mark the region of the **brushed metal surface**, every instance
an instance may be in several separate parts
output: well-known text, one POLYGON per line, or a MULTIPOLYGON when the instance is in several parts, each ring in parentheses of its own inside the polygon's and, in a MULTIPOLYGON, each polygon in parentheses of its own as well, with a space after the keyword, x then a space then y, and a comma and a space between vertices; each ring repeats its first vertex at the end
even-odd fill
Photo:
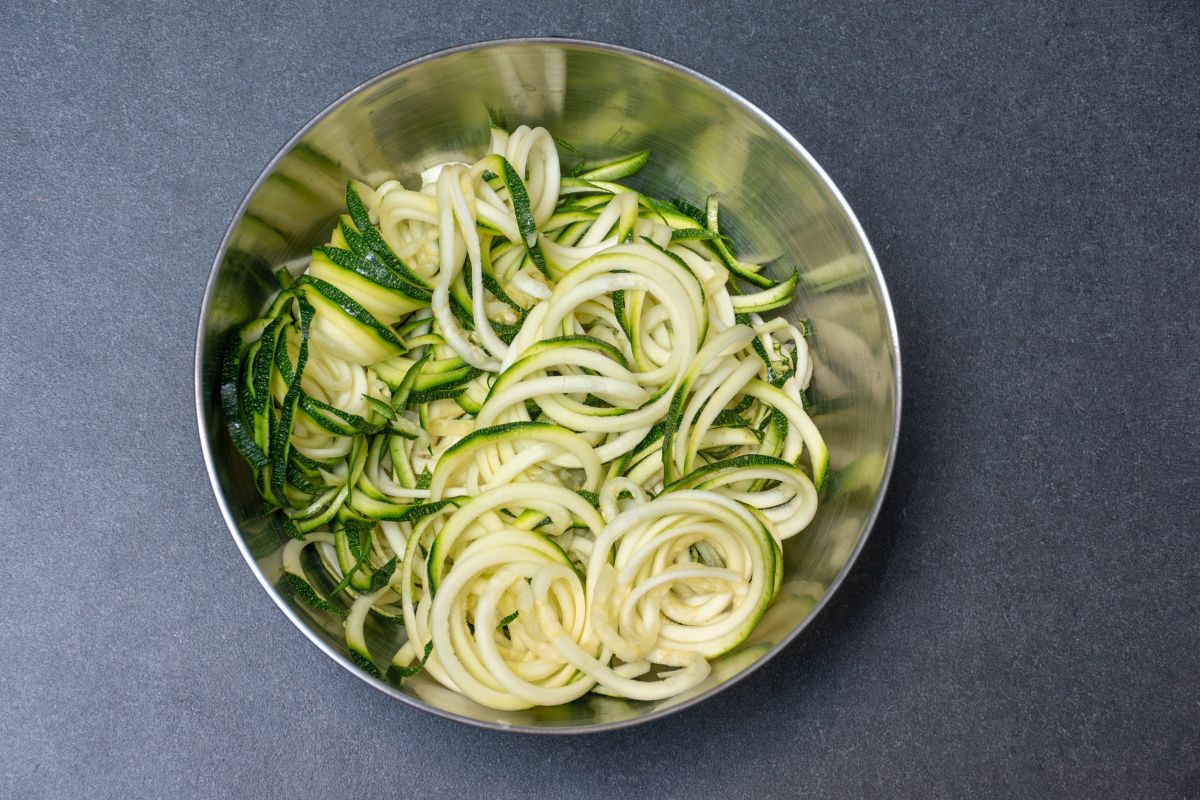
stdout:
MULTIPOLYGON (((483 43, 436 53, 398 67, 362 85, 326 109, 281 150, 248 192, 217 253, 201 311, 195 362, 196 407, 202 448, 218 504, 236 542, 265 589, 293 623, 339 664, 385 693, 434 713, 485 727, 540 733, 574 733, 611 729, 661 716, 704 699, 746 675, 793 639, 825 604, 854 561, 878 512, 893 463, 899 426, 900 364, 896 327, 885 283, 867 238, 845 200, 813 158, 780 126, 738 95, 691 70, 636 51, 578 40, 522 39, 483 43), (719 191, 724 224, 747 259, 780 257, 779 266, 796 266, 802 278, 796 301, 783 313, 812 323, 814 417, 830 447, 831 476, 814 523, 785 545, 785 580, 778 597, 751 637, 737 652, 716 662, 711 678, 688 694, 655 704, 589 696, 563 707, 506 712, 484 708, 420 675, 396 687, 371 678, 349 662, 339 619, 313 611, 279 591, 281 530, 278 519, 262 517, 251 476, 225 434, 216 398, 217 366, 222 335, 257 314, 273 289, 272 270, 324 242, 339 211, 347 179, 413 181, 423 168, 450 158, 473 160, 483 154, 488 140, 489 108, 511 124, 540 125, 593 157, 649 147, 653 157, 636 184, 653 195, 698 200, 719 191)), ((380 626, 367 631, 373 650, 387 657, 402 640, 404 629, 380 626)))

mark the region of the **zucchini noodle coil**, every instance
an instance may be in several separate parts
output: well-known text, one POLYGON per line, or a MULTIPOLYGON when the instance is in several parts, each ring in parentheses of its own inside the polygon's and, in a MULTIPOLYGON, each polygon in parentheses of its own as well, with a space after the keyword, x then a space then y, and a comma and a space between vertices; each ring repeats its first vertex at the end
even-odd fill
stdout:
POLYGON ((280 290, 262 316, 230 334, 222 364, 221 401, 229 436, 252 470, 266 507, 279 510, 288 540, 283 550, 284 588, 317 611, 342 617, 351 658, 374 677, 397 683, 420 672, 492 709, 564 704, 591 692, 640 700, 662 700, 697 686, 709 673, 709 662, 743 643, 781 586, 783 543, 811 523, 828 466, 827 449, 806 408, 811 369, 805 324, 762 316, 791 302, 798 280, 768 278, 761 265, 740 262, 720 229, 715 195, 702 207, 648 197, 618 182, 646 165, 648 152, 562 167, 557 143, 545 129, 522 126, 510 132, 493 127, 488 153, 473 164, 446 162, 421 173, 421 186, 349 184, 344 215, 300 276, 279 269, 280 290), (395 653, 373 652, 366 642, 370 619, 404 626, 408 641, 395 653))

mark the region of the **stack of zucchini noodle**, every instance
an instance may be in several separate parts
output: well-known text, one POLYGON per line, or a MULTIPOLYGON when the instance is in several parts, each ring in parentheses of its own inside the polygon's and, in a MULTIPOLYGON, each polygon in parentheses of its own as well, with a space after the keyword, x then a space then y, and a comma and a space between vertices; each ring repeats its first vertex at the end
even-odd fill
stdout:
POLYGON ((804 324, 761 315, 791 303, 797 278, 768 279, 761 265, 740 262, 719 227, 716 196, 700 206, 651 198, 619 183, 647 163, 648 152, 600 162, 584 160, 564 174, 556 141, 545 129, 521 126, 510 133, 494 126, 488 154, 473 164, 448 162, 424 171, 421 187, 348 185, 347 212, 300 276, 279 269, 280 290, 262 316, 230 334, 222 365, 220 397, 229 435, 254 472, 258 490, 290 536, 282 552, 285 588, 314 609, 343 617, 347 647, 356 663, 377 678, 398 682, 422 669, 442 684, 494 709, 564 704, 591 692, 642 700, 665 699, 700 684, 715 659, 746 639, 781 585, 781 542, 803 530, 814 516, 829 457, 803 393, 812 373, 804 324), (408 641, 394 653, 371 653, 364 630, 369 617, 405 626, 408 641))

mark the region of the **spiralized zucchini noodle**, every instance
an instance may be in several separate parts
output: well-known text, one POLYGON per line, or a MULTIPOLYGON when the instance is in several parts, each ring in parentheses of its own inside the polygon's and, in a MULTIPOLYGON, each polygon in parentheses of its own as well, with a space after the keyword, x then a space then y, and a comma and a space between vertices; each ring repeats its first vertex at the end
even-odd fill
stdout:
POLYGON ((317 611, 342 617, 350 657, 374 677, 398 683, 423 669, 438 682, 486 706, 503 710, 567 703, 591 692, 639 700, 662 700, 695 687, 708 676, 711 661, 745 641, 781 586, 783 544, 813 520, 828 463, 827 447, 808 414, 806 390, 812 373, 805 324, 762 315, 792 302, 797 276, 775 281, 760 264, 740 262, 719 227, 717 197, 700 206, 651 198, 620 183, 647 163, 648 152, 563 167, 555 140, 546 129, 521 126, 510 132, 493 127, 488 153, 473 164, 446 162, 422 172, 420 187, 350 182, 344 215, 301 275, 279 270, 280 289, 262 316, 230 334, 222 365, 221 402, 230 439, 250 466, 266 507, 279 510, 288 539, 282 551, 283 588, 317 611), (365 635, 370 618, 404 626, 408 642, 393 653, 371 652, 365 635))

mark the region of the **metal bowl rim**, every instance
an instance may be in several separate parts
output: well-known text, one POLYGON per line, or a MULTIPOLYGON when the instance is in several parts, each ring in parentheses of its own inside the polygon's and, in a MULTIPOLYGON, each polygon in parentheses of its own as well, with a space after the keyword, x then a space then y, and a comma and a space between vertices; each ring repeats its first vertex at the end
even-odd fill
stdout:
POLYGON ((816 160, 784 127, 746 98, 697 71, 662 57, 619 45, 566 37, 520 37, 480 41, 435 51, 403 63, 372 77, 333 101, 287 141, 269 161, 239 204, 216 253, 200 310, 194 360, 194 389, 199 438, 210 485, 232 538, 261 585, 293 625, 339 665, 373 687, 413 707, 444 718, 485 729, 543 735, 555 735, 608 732, 650 722, 692 707, 745 679, 790 644, 816 618, 842 584, 862 550, 877 520, 893 471, 900 428, 902 388, 898 330, 888 289, 874 250, 857 217, 834 182, 816 160), (250 201, 280 161, 321 121, 354 97, 404 71, 424 63, 459 53, 495 47, 530 44, 564 45, 606 51, 645 61, 682 73, 715 90, 757 118, 786 143, 820 178, 850 223, 865 252, 878 287, 891 343, 895 388, 892 429, 880 487, 862 532, 844 565, 803 620, 752 665, 693 698, 631 719, 602 723, 554 727, 512 725, 475 719, 431 706, 366 673, 322 639, 305 621, 298 616, 267 578, 248 549, 221 489, 207 436, 208 404, 203 394, 203 356, 206 327, 215 284, 230 240, 250 201))

